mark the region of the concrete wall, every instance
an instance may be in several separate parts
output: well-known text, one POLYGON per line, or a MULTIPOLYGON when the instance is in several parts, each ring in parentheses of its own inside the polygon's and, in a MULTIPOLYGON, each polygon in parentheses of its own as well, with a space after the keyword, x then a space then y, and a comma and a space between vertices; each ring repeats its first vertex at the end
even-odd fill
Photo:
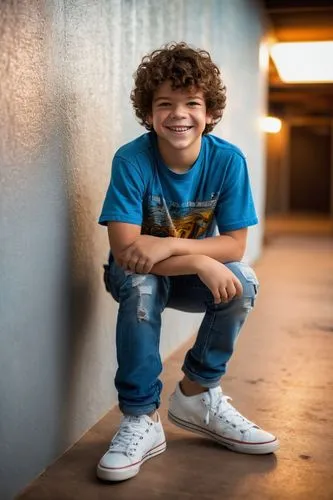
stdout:
MULTIPOLYGON (((2 0, 0 8, 0 72, 1 264, 0 436, 1 448, 0 498, 7 500, 23 487, 74 442, 117 401, 113 381, 116 366, 114 336, 117 306, 103 289, 101 267, 108 252, 107 231, 96 224, 110 175, 111 160, 116 147, 144 131, 134 119, 129 99, 133 72, 145 53, 171 40, 183 40, 209 50, 223 71, 228 90, 228 106, 224 119, 215 132, 238 144, 248 156, 255 197, 259 215, 263 212, 264 143, 258 127, 259 114, 264 111, 266 94, 265 71, 259 69, 259 44, 264 31, 259 4, 254 0, 104 0, 95 1, 73 0, 2 0)), ((164 321, 161 350, 164 357, 196 331, 201 315, 181 317, 179 313, 166 311, 164 321)), ((262 230, 259 226, 250 232, 248 258, 253 260, 260 255, 262 230)))

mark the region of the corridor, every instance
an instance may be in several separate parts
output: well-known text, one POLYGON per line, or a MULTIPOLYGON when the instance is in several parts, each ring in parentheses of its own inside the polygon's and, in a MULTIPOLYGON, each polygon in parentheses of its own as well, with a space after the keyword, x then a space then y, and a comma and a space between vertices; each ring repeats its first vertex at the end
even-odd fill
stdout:
POLYGON ((167 400, 181 374, 180 368, 184 353, 190 344, 184 345, 166 361, 163 374, 164 388, 163 404, 160 412, 165 425, 168 447, 165 453, 145 463, 137 477, 124 483, 104 484, 95 479, 95 465, 105 450, 118 422, 119 412, 114 408, 54 464, 50 467, 16 499, 23 500, 107 500, 194 499, 207 500, 220 499, 275 500, 279 499, 316 500, 333 499, 333 306, 333 241, 331 236, 323 234, 309 236, 288 234, 283 236, 273 232, 268 239, 261 258, 255 266, 261 285, 256 307, 244 328, 223 385, 224 392, 233 398, 233 404, 249 418, 279 436, 281 447, 276 455, 260 456, 249 456, 233 453, 208 440, 174 427, 167 420, 167 400))

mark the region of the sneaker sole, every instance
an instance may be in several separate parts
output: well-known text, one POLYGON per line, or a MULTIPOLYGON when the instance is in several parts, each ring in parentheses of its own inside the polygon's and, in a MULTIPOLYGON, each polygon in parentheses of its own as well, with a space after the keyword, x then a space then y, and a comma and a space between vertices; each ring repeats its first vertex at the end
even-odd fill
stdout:
POLYGON ((131 465, 120 468, 112 468, 114 469, 104 467, 98 464, 97 469, 97 478, 107 481, 122 481, 133 477, 138 474, 141 466, 145 461, 158 455, 162 453, 166 450, 166 440, 164 442, 156 446, 147 452, 141 461, 131 465))
POLYGON ((274 453, 279 447, 279 441, 276 439, 272 441, 263 443, 250 443, 248 444, 226 438, 218 435, 213 432, 198 425, 181 419, 175 416, 169 410, 168 415, 168 420, 175 425, 179 427, 188 431, 206 436, 218 442, 227 448, 231 450, 239 453, 254 454, 265 454, 274 453))

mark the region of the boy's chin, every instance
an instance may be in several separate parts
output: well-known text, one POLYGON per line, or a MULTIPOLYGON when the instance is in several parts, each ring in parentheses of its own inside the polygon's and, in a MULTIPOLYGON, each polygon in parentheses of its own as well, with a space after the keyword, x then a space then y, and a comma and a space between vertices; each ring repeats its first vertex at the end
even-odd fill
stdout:
POLYGON ((194 146, 192 145, 198 141, 196 140, 188 140, 182 139, 184 140, 178 140, 172 141, 167 140, 163 141, 163 142, 166 147, 173 148, 171 149, 182 151, 180 150, 186 149, 192 146, 194 146))
POLYGON ((183 144, 191 144, 201 139, 202 135, 190 133, 182 136, 175 136, 165 135, 163 134, 159 135, 157 134, 160 140, 166 143, 172 144, 173 146, 178 147, 178 144, 181 148, 183 144))

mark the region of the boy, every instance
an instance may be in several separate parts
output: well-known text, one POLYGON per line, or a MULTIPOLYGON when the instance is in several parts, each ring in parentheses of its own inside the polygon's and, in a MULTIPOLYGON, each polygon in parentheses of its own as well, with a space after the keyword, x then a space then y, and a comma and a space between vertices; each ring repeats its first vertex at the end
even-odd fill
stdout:
POLYGON ((258 286, 254 271, 241 261, 246 247, 247 227, 257 223, 244 156, 235 146, 209 133, 221 118, 225 104, 225 88, 222 83, 219 70, 206 51, 192 49, 185 43, 172 43, 142 59, 135 76, 135 86, 131 96, 136 115, 149 132, 120 148, 113 159, 112 176, 99 222, 108 227, 111 252, 104 276, 106 288, 119 303, 116 337, 118 367, 115 382, 119 397, 119 407, 124 415, 119 429, 97 467, 97 476, 104 480, 119 481, 135 476, 144 461, 166 450, 165 438, 158 412, 162 384, 158 377, 162 369, 159 351, 161 314, 165 307, 195 312, 206 311, 194 345, 186 355, 183 366, 184 377, 170 398, 168 418, 175 424, 185 429, 208 436, 234 451, 255 454, 272 453, 278 448, 278 440, 245 418, 229 403, 220 386, 220 380, 224 373, 240 329, 253 306, 258 286))

